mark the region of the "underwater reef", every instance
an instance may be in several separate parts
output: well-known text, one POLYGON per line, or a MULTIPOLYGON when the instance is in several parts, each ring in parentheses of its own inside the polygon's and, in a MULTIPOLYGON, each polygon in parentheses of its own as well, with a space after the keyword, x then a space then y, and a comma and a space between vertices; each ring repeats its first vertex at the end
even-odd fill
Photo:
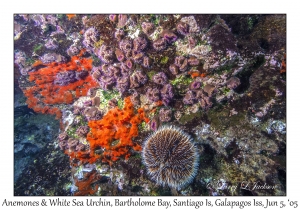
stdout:
POLYGON ((213 14, 166 14, 94 14, 90 15, 76 14, 14 14, 14 26, 14 195, 43 196, 65 195, 74 196, 94 195, 99 196, 161 196, 165 195, 210 196, 224 195, 229 196, 257 195, 280 196, 286 195, 286 15, 258 14, 247 15, 213 14))

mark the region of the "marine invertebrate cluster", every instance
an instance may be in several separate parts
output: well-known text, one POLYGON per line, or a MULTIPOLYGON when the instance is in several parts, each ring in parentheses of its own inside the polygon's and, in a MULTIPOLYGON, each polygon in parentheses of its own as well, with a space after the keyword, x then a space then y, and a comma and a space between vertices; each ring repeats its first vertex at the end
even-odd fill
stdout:
POLYGON ((166 186, 172 187, 177 189, 181 189, 192 181, 196 174, 198 169, 199 157, 197 149, 192 140, 191 137, 180 129, 172 126, 163 126, 153 133, 152 135, 148 137, 144 144, 142 155, 143 155, 143 161, 147 168, 147 172, 150 178, 151 179, 161 185, 166 186))
POLYGON ((87 58, 81 58, 82 54, 72 57, 68 63, 60 63, 54 62, 47 64, 41 62, 37 62, 34 66, 45 66, 35 71, 29 72, 29 81, 34 82, 35 86, 29 86, 23 89, 24 94, 27 98, 27 103, 29 107, 38 112, 53 114, 60 118, 61 114, 58 108, 52 105, 65 103, 66 104, 73 103, 74 99, 87 94, 88 89, 96 85, 96 84, 88 74, 88 73, 92 68, 92 60, 87 58))
MULTIPOLYGON (((285 76, 281 74, 286 71, 284 43, 284 33, 278 35, 277 24, 272 35, 263 27, 264 23, 286 21, 283 17, 265 15, 259 21, 256 30, 249 29, 246 36, 241 37, 230 15, 137 15, 133 14, 61 15, 15 15, 15 71, 20 71, 22 76, 15 74, 15 84, 19 83, 27 99, 28 106, 41 113, 55 114, 64 126, 57 142, 69 159, 72 167, 73 185, 71 192, 75 192, 74 182, 80 190, 75 195, 114 194, 146 195, 159 193, 143 174, 146 170, 150 178, 158 184, 181 190, 190 183, 196 175, 195 186, 177 193, 188 195, 207 193, 207 189, 202 186, 209 179, 233 181, 236 186, 244 176, 251 181, 261 180, 278 185, 279 170, 285 171, 285 166, 273 160, 283 157, 286 131, 285 118, 285 76), (92 174, 83 176, 88 162, 103 175, 110 178, 107 184, 103 184, 104 180, 95 187, 98 176, 92 174), (197 170, 198 166, 198 151, 190 136, 179 129, 171 126, 179 123, 190 135, 198 137, 197 147, 204 153, 201 159, 201 170, 197 170), (135 192, 131 189, 148 186, 151 190, 135 192), (121 167, 134 171, 132 173, 123 173, 121 167), (141 144, 151 130, 155 132, 141 144), (146 168, 141 169, 141 158, 146 168), (96 191, 100 185, 102 190, 96 191), (267 38, 262 37, 263 31, 267 38), (88 51, 83 53, 82 48, 88 51), (142 151, 142 157, 138 154, 142 151)), ((248 15, 246 26, 255 28, 248 15)), ((280 189, 266 194, 276 194, 280 189)), ((169 193, 168 188, 162 188, 169 193)))
POLYGON ((138 124, 144 121, 146 122, 150 121, 146 117, 143 109, 138 109, 136 114, 132 103, 130 97, 126 97, 125 100, 125 104, 123 109, 121 110, 118 108, 111 109, 104 115, 102 119, 95 121, 89 121, 88 126, 90 127, 90 131, 87 135, 87 140, 89 143, 90 151, 86 152, 71 153, 70 156, 86 162, 94 163, 96 160, 101 159, 102 161, 111 163, 117 160, 123 156, 127 159, 130 157, 129 149, 132 148, 137 151, 141 151, 141 146, 133 142, 131 139, 138 136, 138 124), (103 154, 97 154, 95 150, 103 149, 103 154))
POLYGON ((75 180, 75 184, 78 188, 78 190, 73 194, 76 196, 92 195, 96 193, 98 190, 99 185, 97 183, 94 187, 94 189, 93 190, 92 184, 93 184, 98 181, 102 178, 99 173, 95 170, 92 170, 92 171, 85 174, 83 180, 79 180, 77 177, 75 180))
POLYGON ((91 27, 92 28, 87 29, 84 34, 84 38, 83 43, 86 48, 86 49, 91 50, 95 49, 94 48, 95 43, 97 42, 99 38, 99 34, 95 28, 91 27))

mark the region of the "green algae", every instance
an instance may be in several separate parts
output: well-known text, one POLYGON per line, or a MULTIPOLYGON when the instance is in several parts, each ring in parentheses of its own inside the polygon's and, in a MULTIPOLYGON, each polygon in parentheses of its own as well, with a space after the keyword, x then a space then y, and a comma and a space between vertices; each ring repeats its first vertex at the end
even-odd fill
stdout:
POLYGON ((189 85, 193 80, 190 76, 184 75, 182 75, 178 77, 173 80, 170 81, 170 82, 173 86, 182 85, 189 85))
POLYGON ((167 63, 169 59, 169 57, 165 56, 161 58, 160 63, 163 64, 167 64, 167 63))
POLYGON ((99 89, 99 96, 101 100, 100 101, 100 106, 99 106, 101 110, 106 111, 104 112, 108 111, 108 104, 110 100, 115 99, 117 100, 117 104, 120 109, 122 109, 124 106, 124 102, 121 97, 121 94, 117 91, 116 90, 108 91, 103 90, 99 89))
POLYGON ((150 80, 152 80, 152 78, 157 72, 152 70, 147 72, 146 73, 150 80))
POLYGON ((42 49, 44 45, 41 43, 39 44, 34 45, 33 50, 34 53, 38 54, 42 49))
POLYGON ((224 109, 214 109, 210 110, 207 112, 207 116, 213 127, 218 130, 225 130, 230 127, 235 126, 243 125, 246 117, 246 112, 239 111, 237 114, 233 115, 230 116, 230 111, 229 109, 224 107, 224 109))
POLYGON ((202 116, 202 112, 200 111, 199 111, 195 113, 184 114, 179 120, 179 123, 183 125, 184 125, 190 122, 196 118, 198 118, 202 116))

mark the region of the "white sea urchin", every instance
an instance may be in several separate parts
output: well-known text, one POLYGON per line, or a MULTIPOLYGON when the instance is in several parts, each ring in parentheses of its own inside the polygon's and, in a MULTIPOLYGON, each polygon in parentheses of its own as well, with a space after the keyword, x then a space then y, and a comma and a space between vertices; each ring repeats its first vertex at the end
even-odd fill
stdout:
POLYGON ((156 131, 146 139, 143 149, 142 154, 143 158, 143 162, 146 166, 149 177, 154 181, 159 184, 164 186, 167 185, 172 188, 181 189, 191 182, 195 176, 197 172, 198 168, 198 163, 199 157, 197 149, 191 137, 180 129, 173 126, 162 126, 156 131))

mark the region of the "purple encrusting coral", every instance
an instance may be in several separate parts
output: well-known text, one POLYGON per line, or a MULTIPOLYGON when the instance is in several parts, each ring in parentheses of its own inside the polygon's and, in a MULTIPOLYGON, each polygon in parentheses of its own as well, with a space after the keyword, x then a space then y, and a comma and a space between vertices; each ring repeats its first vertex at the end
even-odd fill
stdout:
POLYGON ((79 126, 76 131, 76 134, 81 137, 85 137, 88 133, 89 131, 89 127, 87 126, 79 126))
POLYGON ((122 39, 119 44, 119 47, 122 51, 127 52, 131 51, 133 46, 132 41, 131 39, 122 39))
POLYGON ((158 88, 148 88, 146 92, 146 97, 147 97, 149 101, 154 102, 158 102, 156 101, 160 100, 160 92, 158 88))
POLYGON ((115 54, 117 58, 117 60, 121 62, 124 61, 125 56, 123 52, 119 49, 116 49, 115 52, 115 54))
POLYGON ((120 41, 124 38, 125 34, 124 30, 122 29, 117 29, 114 35, 114 37, 118 40, 116 41, 120 41))
POLYGON ((83 43, 85 47, 89 50, 93 50, 94 49, 94 45, 98 40, 99 39, 99 35, 95 28, 91 27, 92 28, 87 29, 84 34, 84 38, 83 43))
POLYGON ((121 77, 120 76, 117 80, 117 83, 116 88, 119 92, 123 93, 128 90, 129 86, 129 77, 125 76, 121 77))
POLYGON ((173 64, 172 63, 169 67, 169 70, 173 75, 177 75, 179 73, 179 69, 177 65, 173 64))
POLYGON ((189 58, 188 59, 187 61, 190 66, 198 66, 200 63, 199 59, 193 56, 189 58))
POLYGON ((177 32, 181 34, 182 35, 187 35, 189 32, 189 26, 188 24, 183 22, 179 22, 176 26, 177 32))
POLYGON ((86 118, 88 121, 94 120, 98 120, 102 118, 103 114, 100 110, 99 112, 99 109, 95 107, 91 107, 90 106, 86 107, 83 111, 83 114, 86 118))
POLYGON ((71 83, 73 83, 77 81, 76 75, 76 71, 66 71, 64 72, 59 72, 56 76, 55 81, 54 79, 54 84, 62 86, 65 86, 71 83))
POLYGON ((188 59, 182 56, 179 56, 175 58, 174 64, 178 67, 180 71, 184 71, 187 70, 188 64, 188 59))
POLYGON ((105 63, 112 63, 115 57, 114 50, 113 51, 112 47, 108 46, 104 44, 102 44, 98 52, 98 57, 105 63))
POLYGON ((154 131, 156 131, 158 129, 159 125, 159 123, 157 119, 155 118, 153 118, 150 122, 150 129, 154 131))
POLYGON ((139 70, 135 72, 130 76, 130 88, 134 88, 139 87, 144 84, 148 81, 147 75, 141 71, 139 70))
POLYGON ((134 39, 133 42, 133 50, 137 52, 144 51, 146 48, 148 44, 147 40, 143 37, 138 37, 134 39))
POLYGON ((199 89, 201 86, 201 82, 199 81, 193 81, 189 86, 190 89, 192 90, 199 89))
POLYGON ((143 32, 147 35, 149 35, 153 33, 155 29, 154 24, 150 22, 144 22, 141 24, 143 32))
POLYGON ((167 48, 167 43, 165 39, 164 38, 160 38, 156 40, 153 42, 153 48, 158 51, 159 51, 163 50, 167 48))
POLYGON ((112 90, 113 86, 114 86, 116 81, 115 78, 107 76, 103 76, 99 78, 99 83, 101 88, 105 90, 112 90))
POLYGON ((74 44, 70 46, 67 50, 68 51, 66 51, 69 56, 73 56, 79 54, 80 51, 79 48, 75 45, 74 44))
POLYGON ((172 85, 170 84, 165 84, 161 90, 161 95, 162 101, 164 105, 168 105, 170 103, 174 96, 174 90, 172 85))
POLYGON ((187 91, 183 99, 183 103, 186 104, 190 104, 188 105, 193 104, 194 104, 196 99, 196 97, 195 92, 194 92, 190 90, 188 91, 187 91))
POLYGON ((143 67, 148 68, 150 67, 152 62, 150 58, 148 56, 144 56, 143 59, 143 63, 141 64, 143 67))
POLYGON ((113 22, 117 22, 118 18, 119 17, 115 14, 111 14, 110 16, 109 14, 109 20, 113 22))
POLYGON ((165 73, 164 72, 160 72, 156 74, 152 77, 153 82, 157 84, 162 85, 166 84, 168 81, 168 79, 165 73))
POLYGON ((45 44, 45 47, 48 49, 53 50, 57 48, 58 48, 58 44, 55 40, 51 39, 48 39, 45 44))
POLYGON ((171 109, 161 108, 159 112, 159 118, 161 122, 169 122, 171 120, 172 116, 172 111, 171 109))
POLYGON ((178 37, 177 38, 176 34, 171 31, 167 30, 166 30, 162 32, 160 36, 167 41, 168 44, 170 44, 176 41, 178 37))

